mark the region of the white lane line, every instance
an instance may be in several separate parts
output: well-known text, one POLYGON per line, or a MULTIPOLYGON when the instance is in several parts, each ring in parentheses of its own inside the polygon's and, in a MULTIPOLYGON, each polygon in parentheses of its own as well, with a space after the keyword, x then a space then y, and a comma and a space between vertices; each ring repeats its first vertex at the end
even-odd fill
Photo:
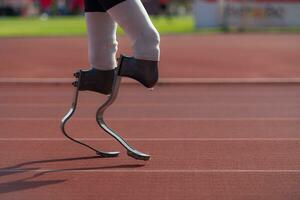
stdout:
MULTIPOLYGON (((236 102, 230 103, 227 102, 211 104, 213 103, 197 103, 192 102, 186 103, 156 102, 152 102, 154 103, 122 103, 116 104, 113 106, 118 107, 154 107, 152 106, 161 107, 175 107, 190 108, 202 106, 212 106, 216 107, 233 106, 244 106, 248 106, 252 104, 247 102, 243 103, 234 103, 236 102)), ((0 107, 4 107, 7 108, 11 107, 16 108, 43 108, 64 107, 68 108, 69 107, 69 103, 20 103, 1 103, 0 101, 0 107)), ((82 106, 85 106, 85 108, 91 108, 98 107, 102 104, 100 103, 81 103, 82 106)), ((258 107, 259 106, 263 107, 270 106, 270 102, 261 102, 256 106, 258 107)), ((288 105, 291 106, 299 106, 300 104, 297 100, 296 97, 294 102, 289 102, 288 105)), ((282 103, 277 103, 277 105, 282 105, 282 103)), ((276 107, 275 103, 271 106, 276 107)))
MULTIPOLYGON (((125 140, 130 141, 191 141, 189 142, 198 141, 300 141, 300 138, 124 138, 125 140)), ((66 138, 0 138, 0 141, 15 141, 17 142, 22 141, 26 142, 27 141, 70 141, 66 138)), ((114 141, 114 139, 112 138, 75 138, 82 141, 114 141)))
MULTIPOLYGON (((219 121, 250 121, 248 120, 255 121, 285 121, 296 120, 300 120, 300 117, 247 117, 231 118, 215 117, 185 117, 187 118, 180 117, 164 117, 142 118, 109 118, 109 117, 105 119, 108 121, 208 121, 212 120, 219 121)), ((60 121, 62 117, 10 117, 0 117, 0 121, 60 121)), ((95 120, 95 118, 91 117, 75 117, 70 121, 84 121, 95 120)))
MULTIPOLYGON (((263 78, 259 77, 253 78, 246 77, 240 78, 170 78, 164 77, 159 80, 158 84, 183 84, 216 83, 297 83, 295 84, 300 83, 300 78, 295 77, 285 78, 263 78)), ((72 78, 23 78, 11 77, 9 78, 0 78, 0 83, 4 85, 9 83, 14 84, 65 84, 69 84, 75 80, 72 78)), ((134 84, 137 85, 138 84, 134 81, 130 79, 124 79, 123 78, 122 83, 130 84, 134 84)))
MULTIPOLYGON (((116 103, 115 106, 122 107, 132 107, 153 106, 166 106, 170 107, 172 106, 183 107, 206 106, 204 105, 213 106, 230 106, 234 105, 235 107, 238 103, 239 106, 249 105, 252 103, 250 102, 229 102, 229 101, 210 103, 212 102, 190 102, 186 103, 186 102, 181 103, 175 102, 169 102, 163 101, 165 102, 136 102, 116 103)), ((0 102, 0 106, 3 107, 39 107, 43 108, 52 107, 62 106, 65 107, 69 107, 70 103, 68 102, 60 103, 54 102, 44 102, 46 103, 34 102, 27 103, 21 102, 9 102, 11 103, 4 102, 0 102)), ((80 103, 86 107, 95 107, 100 106, 102 102, 84 102, 80 103)), ((288 105, 298 105, 300 104, 297 100, 299 99, 295 98, 296 99, 292 102, 288 102, 288 105)), ((259 102, 260 107, 261 106, 269 106, 271 102, 259 102)), ((278 102, 277 105, 283 104, 282 103, 282 102, 278 102)), ((276 105, 276 103, 273 103, 272 106, 276 105)), ((298 97, 300 96, 299 94, 298 97)))
POLYGON ((206 170, 190 169, 192 170, 184 169, 173 170, 163 169, 152 169, 147 170, 137 169, 107 169, 98 169, 82 170, 62 169, 41 169, 33 170, 27 169, 29 170, 23 169, 9 169, 5 170, 0 170, 0 173, 17 172, 36 172, 45 173, 58 172, 79 173, 89 173, 93 172, 110 173, 125 173, 123 172, 132 173, 300 173, 300 170, 206 170))

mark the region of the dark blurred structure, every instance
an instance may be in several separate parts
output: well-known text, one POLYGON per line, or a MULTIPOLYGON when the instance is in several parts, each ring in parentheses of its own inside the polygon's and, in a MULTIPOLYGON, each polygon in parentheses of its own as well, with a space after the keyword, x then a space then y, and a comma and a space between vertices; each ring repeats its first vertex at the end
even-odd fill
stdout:
POLYGON ((9 6, 3 5, 5 6, 0 6, 0 16, 15 16, 19 15, 19 12, 15 9, 9 6))
MULTIPOLYGON (((19 15, 26 16, 32 16, 41 14, 52 15, 59 15, 82 14, 84 9, 84 0, 0 0, 0 16, 15 16, 19 15)), ((188 10, 191 0, 142 0, 142 1, 148 12, 152 15, 169 15, 185 14, 188 10)))
POLYGON ((84 6, 84 0, 0 0, 0 16, 14 16, 18 15, 27 16, 32 16, 41 14, 54 15, 63 15, 76 14, 80 14, 83 12, 84 6))
POLYGON ((163 15, 170 16, 179 15, 183 15, 191 12, 191 6, 192 0, 142 0, 143 3, 146 9, 150 15, 163 15))

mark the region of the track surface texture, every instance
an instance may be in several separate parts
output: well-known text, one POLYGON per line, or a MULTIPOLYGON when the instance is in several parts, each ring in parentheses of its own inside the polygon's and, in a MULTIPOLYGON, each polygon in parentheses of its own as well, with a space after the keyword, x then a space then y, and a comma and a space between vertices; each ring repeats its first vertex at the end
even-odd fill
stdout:
MULTIPOLYGON (((28 83, 16 83, 0 81, 0 199, 5 200, 87 200, 215 200, 300 200, 300 82, 238 83, 219 82, 213 83, 160 83, 152 92, 137 84, 125 83, 121 85, 119 97, 105 115, 108 124, 138 150, 151 154, 152 158, 149 162, 138 161, 128 157, 120 145, 98 128, 95 119, 95 111, 105 99, 105 96, 90 92, 80 92, 78 111, 67 126, 67 130, 73 136, 104 151, 122 151, 118 158, 105 159, 97 157, 94 153, 66 139, 59 130, 60 120, 69 109, 73 93, 71 84, 28 83)), ((300 35, 256 34, 230 35, 172 36, 162 38, 162 63, 160 69, 161 77, 166 78, 300 78, 300 35)), ((0 79, 9 78, 72 78, 72 73, 80 67, 87 67, 86 38, 11 38, 0 40, 0 79)), ((120 38, 120 52, 129 52, 128 40, 120 38)))
POLYGON ((71 86, 1 86, 0 98, 1 151, 0 188, 1 199, 172 199, 284 199, 295 200, 300 198, 300 139, 299 135, 300 125, 300 84, 219 84, 161 85, 153 91, 146 90, 139 86, 130 84, 122 86, 119 98, 107 113, 108 123, 138 149, 142 150, 152 155, 152 160, 148 162, 137 161, 129 158, 119 145, 97 128, 94 117, 95 110, 104 99, 101 95, 85 92, 80 95, 78 112, 67 128, 74 136, 103 150, 121 150, 120 158, 106 159, 94 157, 93 153, 65 139, 59 129, 59 120, 67 110, 72 96, 71 86))
MULTIPOLYGON (((233 34, 206 35, 200 36, 196 35, 184 36, 163 36, 161 42, 161 56, 160 73, 161 77, 193 78, 197 78, 201 77, 206 78, 219 77, 223 78, 250 77, 300 77, 300 71, 299 65, 300 55, 300 34, 247 34, 243 35, 233 34)), ((77 38, 40 38, 24 39, 20 38, 0 39, 0 56, 1 60, 0 69, 1 70, 0 77, 52 77, 69 78, 77 68, 88 68, 87 55, 87 40, 83 37, 77 38)), ((129 41, 124 37, 119 37, 119 52, 130 54, 129 41)))

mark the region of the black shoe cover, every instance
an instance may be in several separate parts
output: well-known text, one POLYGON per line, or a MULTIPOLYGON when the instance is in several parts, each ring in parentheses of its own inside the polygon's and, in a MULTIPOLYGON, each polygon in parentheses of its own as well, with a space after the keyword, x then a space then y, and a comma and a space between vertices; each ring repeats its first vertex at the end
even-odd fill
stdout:
POLYGON ((127 57, 123 55, 121 55, 119 62, 119 66, 120 70, 119 71, 119 75, 122 76, 129 77, 136 80, 148 88, 151 88, 157 83, 158 79, 158 61, 154 61, 146 60, 136 59, 132 57, 127 57))
POLYGON ((83 91, 92 91, 104 94, 106 95, 111 94, 114 80, 116 73, 115 74, 115 69, 111 70, 100 70, 92 68, 93 69, 87 70, 81 70, 75 73, 74 76, 80 79, 78 82, 73 83, 73 85, 77 87, 78 85, 78 90, 83 91), (79 86, 78 84, 79 81, 79 86))

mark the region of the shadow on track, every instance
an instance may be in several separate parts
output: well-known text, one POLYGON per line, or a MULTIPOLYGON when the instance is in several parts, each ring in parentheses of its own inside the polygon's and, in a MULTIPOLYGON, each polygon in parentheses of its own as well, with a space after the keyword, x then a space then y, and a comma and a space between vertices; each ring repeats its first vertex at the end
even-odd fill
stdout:
POLYGON ((29 177, 4 183, 0 183, 0 194, 5 193, 14 192, 22 190, 37 188, 50 185, 62 183, 68 180, 65 179, 47 180, 32 181, 34 179, 50 173, 68 172, 77 171, 83 171, 113 169, 125 169, 143 167, 145 164, 132 164, 116 165, 96 167, 89 167, 71 168, 67 168, 51 170, 43 170, 39 167, 30 167, 30 165, 46 163, 64 162, 82 160, 99 159, 99 156, 91 156, 87 157, 75 157, 71 158, 53 159, 43 160, 31 161, 18 164, 13 166, 2 168, 0 170, 0 177, 5 176, 22 173, 31 172, 35 172, 37 173, 29 177))

